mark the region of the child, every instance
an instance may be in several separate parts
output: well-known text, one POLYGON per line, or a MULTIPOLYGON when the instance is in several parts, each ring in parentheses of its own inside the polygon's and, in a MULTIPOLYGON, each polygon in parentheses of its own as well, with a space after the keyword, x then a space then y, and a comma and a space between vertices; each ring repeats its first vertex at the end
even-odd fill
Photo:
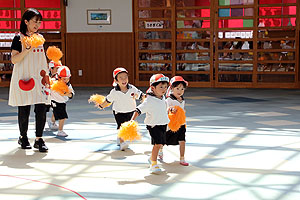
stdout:
POLYGON ((69 91, 64 95, 62 95, 56 91, 52 90, 51 91, 51 103, 53 110, 53 114, 51 120, 48 121, 49 128, 54 129, 55 129, 57 125, 55 123, 56 120, 59 120, 59 123, 57 136, 67 137, 68 136, 63 130, 64 123, 67 118, 68 120, 68 117, 66 109, 66 102, 70 99, 72 99, 74 95, 74 91, 71 84, 70 85, 70 80, 71 74, 69 68, 66 66, 62 66, 57 69, 57 80, 60 80, 67 84, 69 91))
POLYGON ((58 63, 60 64, 58 64, 53 61, 51 61, 51 63, 50 61, 48 65, 49 67, 49 72, 50 70, 49 75, 51 78, 56 78, 54 77, 58 74, 57 73, 58 68, 62 66, 61 62, 58 63))
POLYGON ((147 97, 145 101, 140 105, 137 108, 131 120, 135 120, 137 116, 143 113, 146 113, 146 117, 144 121, 149 132, 151 137, 151 142, 153 146, 151 155, 150 160, 151 162, 150 171, 155 174, 159 173, 161 170, 157 164, 157 158, 158 152, 162 145, 164 145, 166 141, 165 137, 167 125, 169 122, 167 111, 167 105, 164 96, 167 90, 169 83, 169 78, 161 74, 154 74, 150 79, 150 87, 147 92, 147 97))
POLYGON ((35 35, 41 37, 37 32, 41 24, 42 16, 40 12, 32 8, 28 8, 24 13, 21 20, 20 33, 14 37, 11 48, 11 61, 14 65, 14 67, 10 84, 9 100, 8 104, 11 106, 18 106, 18 120, 20 135, 18 142, 21 146, 22 149, 31 149, 31 146, 28 140, 27 134, 31 104, 35 106, 34 110, 35 114, 36 137, 34 145, 40 152, 46 152, 48 149, 42 137, 46 119, 46 113, 47 107, 50 103, 49 90, 49 78, 46 58, 43 45, 36 47, 31 46, 29 42, 21 43, 21 40, 26 36, 31 36, 35 35))
MULTIPOLYGON (((170 81, 170 93, 166 100, 168 108, 171 108, 168 110, 170 110, 175 106, 180 106, 184 111, 185 101, 183 95, 185 90, 188 85, 188 82, 184 80, 181 76, 174 76, 170 81)), ((166 136, 166 144, 169 145, 180 145, 180 164, 184 166, 188 166, 190 164, 186 162, 185 161, 184 157, 185 151, 185 140, 186 124, 182 125, 178 131, 174 132, 170 130, 167 131, 166 136)), ((161 147, 159 154, 160 159, 162 160, 163 158, 163 152, 161 147)))
MULTIPOLYGON (((110 103, 113 104, 112 108, 113 112, 117 125, 117 129, 119 129, 122 123, 126 122, 130 120, 136 108, 136 98, 141 100, 144 98, 144 94, 134 86, 128 83, 128 72, 125 68, 119 67, 114 70, 113 73, 114 82, 113 85, 114 87, 106 97, 106 100, 102 104, 98 105, 102 110, 105 107, 110 103)), ((124 150, 128 148, 128 144, 123 140, 121 138, 117 138, 117 144, 120 145, 120 150, 124 150)))

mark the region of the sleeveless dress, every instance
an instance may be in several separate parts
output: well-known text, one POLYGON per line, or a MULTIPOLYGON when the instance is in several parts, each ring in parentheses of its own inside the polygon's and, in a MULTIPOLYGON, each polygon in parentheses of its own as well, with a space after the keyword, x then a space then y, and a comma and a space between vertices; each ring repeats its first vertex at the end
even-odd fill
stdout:
MULTIPOLYGON (((13 69, 12 76, 10 84, 9 98, 8 105, 13 106, 22 106, 38 104, 45 104, 50 105, 51 99, 50 100, 49 77, 49 70, 47 65, 47 61, 44 50, 43 45, 36 48, 32 48, 29 53, 25 56, 23 60, 15 64, 13 69)), ((26 49, 22 44, 22 52, 26 49)), ((20 38, 24 37, 24 35, 20 33, 20 38)))

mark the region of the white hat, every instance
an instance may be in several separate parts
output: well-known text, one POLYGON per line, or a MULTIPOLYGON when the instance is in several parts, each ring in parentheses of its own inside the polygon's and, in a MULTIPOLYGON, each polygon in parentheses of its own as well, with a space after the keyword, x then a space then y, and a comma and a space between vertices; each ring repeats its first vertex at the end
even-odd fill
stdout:
POLYGON ((117 68, 113 71, 113 78, 115 79, 118 74, 122 72, 124 72, 128 73, 128 72, 125 68, 121 67, 117 68))
POLYGON ((155 74, 151 76, 150 81, 150 85, 151 87, 154 83, 161 82, 169 82, 169 78, 166 76, 162 74, 155 74))
POLYGON ((69 77, 67 78, 71 77, 71 73, 69 68, 66 66, 60 66, 57 71, 58 76, 63 77, 69 77))
POLYGON ((49 68, 59 67, 63 65, 60 63, 58 64, 53 61, 50 61, 49 64, 49 68))
MULTIPOLYGON (((155 74, 151 76, 150 81, 150 85, 151 87, 154 83, 161 82, 168 82, 169 84, 169 78, 166 76, 162 74, 155 74)), ((146 92, 147 93, 152 93, 152 90, 150 86, 146 92)))

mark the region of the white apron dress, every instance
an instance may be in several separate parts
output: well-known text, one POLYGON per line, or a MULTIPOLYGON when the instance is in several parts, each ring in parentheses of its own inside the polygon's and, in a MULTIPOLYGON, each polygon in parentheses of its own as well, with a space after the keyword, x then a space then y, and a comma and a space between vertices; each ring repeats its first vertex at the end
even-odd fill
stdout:
MULTIPOLYGON (((39 47, 31 49, 29 53, 25 56, 23 60, 15 64, 13 70, 10 85, 9 100, 8 105, 13 106, 22 106, 38 104, 45 104, 50 105, 51 100, 49 95, 50 91, 47 84, 49 84, 49 71, 43 45, 39 46, 39 47)), ((25 48, 22 44, 22 52, 25 48)), ((21 38, 25 35, 20 34, 21 38)))

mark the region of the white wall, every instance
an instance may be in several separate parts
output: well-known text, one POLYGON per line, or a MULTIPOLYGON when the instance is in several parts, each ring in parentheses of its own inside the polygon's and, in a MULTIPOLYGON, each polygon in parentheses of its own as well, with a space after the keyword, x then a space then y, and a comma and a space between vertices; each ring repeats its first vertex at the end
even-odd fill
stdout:
POLYGON ((132 27, 132 0, 68 0, 68 5, 66 8, 66 14, 67 32, 71 33, 72 32, 133 32, 132 27), (111 9, 111 13, 112 21, 111 25, 99 25, 87 25, 87 9, 111 9))

